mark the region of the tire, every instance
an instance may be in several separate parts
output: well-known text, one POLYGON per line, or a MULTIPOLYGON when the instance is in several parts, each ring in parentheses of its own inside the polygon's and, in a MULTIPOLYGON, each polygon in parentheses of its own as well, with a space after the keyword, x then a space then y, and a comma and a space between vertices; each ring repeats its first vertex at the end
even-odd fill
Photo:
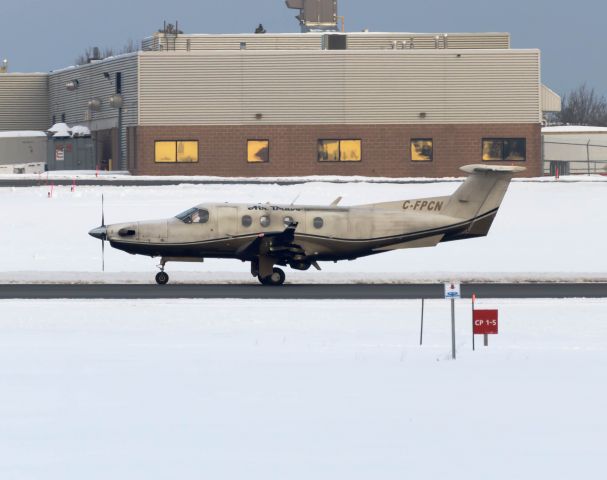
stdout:
POLYGON ((279 286, 283 284, 286 278, 285 274, 283 270, 279 268, 274 268, 272 274, 268 276, 263 278, 258 276, 259 281, 264 285, 269 286, 279 286))
POLYGON ((163 271, 156 274, 155 279, 158 285, 165 285, 169 280, 169 276, 165 271, 164 273, 163 271))

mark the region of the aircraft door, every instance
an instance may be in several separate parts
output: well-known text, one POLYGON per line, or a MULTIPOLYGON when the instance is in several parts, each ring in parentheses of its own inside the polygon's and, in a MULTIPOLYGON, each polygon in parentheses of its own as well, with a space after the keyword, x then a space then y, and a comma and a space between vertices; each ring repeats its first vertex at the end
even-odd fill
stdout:
POLYGON ((237 235, 238 227, 238 208, 230 206, 218 206, 216 210, 217 222, 217 227, 219 235, 232 236, 237 235))

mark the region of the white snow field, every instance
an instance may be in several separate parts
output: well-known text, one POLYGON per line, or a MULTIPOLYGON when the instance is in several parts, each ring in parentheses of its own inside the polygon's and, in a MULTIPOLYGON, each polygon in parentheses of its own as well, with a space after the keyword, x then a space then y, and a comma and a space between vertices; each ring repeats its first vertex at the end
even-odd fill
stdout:
MULTIPOLYGON (((169 217, 197 204, 207 202, 255 202, 290 203, 297 198, 297 203, 327 205, 338 196, 343 196, 342 204, 346 205, 450 194, 460 185, 454 181, 437 181, 433 183, 394 184, 384 183, 352 183, 344 184, 313 182, 291 186, 243 184, 184 185, 159 187, 77 187, 73 194, 68 187, 54 187, 53 198, 48 198, 49 187, 0 188, 0 218, 3 252, 0 258, 0 282, 58 281, 135 282, 153 282, 157 259, 129 255, 106 247, 106 274, 101 273, 101 244, 86 233, 101 223, 101 194, 105 194, 107 223, 169 217)), ((563 182, 522 180, 513 182, 488 237, 442 244, 435 248, 402 250, 337 264, 321 264, 325 272, 287 272, 287 281, 297 282, 366 281, 435 281, 444 279, 541 280, 599 280, 607 278, 605 256, 607 186, 606 177, 592 177, 585 180, 563 182)), ((208 260, 202 264, 169 264, 167 268, 173 282, 256 281, 248 274, 248 265, 234 260, 208 260)))
POLYGON ((222 300, 124 301, 0 301, 0 478, 13 480, 128 479, 206 478, 215 479, 540 479, 602 478, 607 450, 606 434, 607 300, 480 300, 478 307, 500 308, 500 334, 490 338, 490 347, 471 351, 469 301, 456 301, 458 360, 450 360, 450 309, 448 301, 427 301, 424 346, 419 346, 419 301, 273 301, 222 300))

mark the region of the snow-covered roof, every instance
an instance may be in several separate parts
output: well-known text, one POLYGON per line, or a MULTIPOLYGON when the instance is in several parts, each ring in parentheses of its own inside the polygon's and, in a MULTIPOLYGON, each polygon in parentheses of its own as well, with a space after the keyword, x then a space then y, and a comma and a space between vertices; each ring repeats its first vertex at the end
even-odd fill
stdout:
POLYGON ((61 123, 56 123, 48 129, 48 132, 53 133, 55 133, 59 131, 70 130, 70 127, 65 123, 59 122, 61 123))
POLYGON ((563 126, 558 126, 542 127, 542 133, 607 133, 607 127, 588 126, 574 125, 567 125, 563 126))
POLYGON ((90 136, 91 132, 89 128, 85 126, 79 125, 78 125, 71 128, 72 136, 74 137, 81 136, 79 137, 86 136, 90 136))
POLYGON ((46 137, 46 133, 42 131, 0 131, 0 138, 9 138, 30 137, 46 137))

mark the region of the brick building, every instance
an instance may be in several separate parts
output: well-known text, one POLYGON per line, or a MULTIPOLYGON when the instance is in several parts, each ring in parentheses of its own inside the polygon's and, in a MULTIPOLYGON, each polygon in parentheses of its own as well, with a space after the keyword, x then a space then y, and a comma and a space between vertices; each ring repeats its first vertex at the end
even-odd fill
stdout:
POLYGON ((165 29, 142 42, 142 51, 48 73, 48 104, 42 108, 50 125, 60 121, 86 126, 92 131, 99 165, 111 164, 113 168, 148 175, 278 176, 309 175, 422 176, 456 176, 462 164, 488 162, 525 165, 529 176, 541 175, 541 138, 542 104, 556 95, 540 83, 540 51, 533 49, 510 49, 510 35, 501 33, 471 34, 349 33, 324 32, 291 34, 193 35, 165 29))

